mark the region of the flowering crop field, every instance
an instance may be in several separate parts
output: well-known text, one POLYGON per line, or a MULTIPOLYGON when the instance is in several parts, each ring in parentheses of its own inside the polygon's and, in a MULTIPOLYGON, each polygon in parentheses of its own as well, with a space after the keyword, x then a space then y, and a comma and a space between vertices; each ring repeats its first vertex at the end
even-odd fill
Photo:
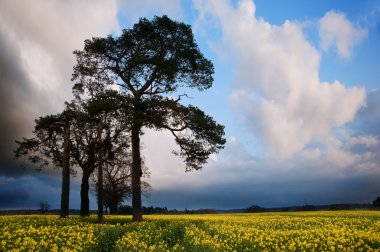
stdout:
POLYGON ((159 215, 145 216, 145 221, 141 223, 131 223, 131 216, 106 216, 104 224, 96 224, 96 216, 86 218, 72 217, 60 220, 58 216, 46 215, 0 216, 0 251, 380 251, 380 211, 327 211, 325 212, 269 213, 251 214, 187 215, 159 215))

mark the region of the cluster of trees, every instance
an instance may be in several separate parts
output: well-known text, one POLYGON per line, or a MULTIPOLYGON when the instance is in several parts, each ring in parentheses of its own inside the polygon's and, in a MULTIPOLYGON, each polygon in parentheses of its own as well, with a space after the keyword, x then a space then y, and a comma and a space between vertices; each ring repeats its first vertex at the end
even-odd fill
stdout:
POLYGON ((42 201, 38 203, 39 211, 40 209, 41 214, 44 214, 48 212, 51 208, 50 204, 46 201, 42 201))
POLYGON ((254 213, 265 212, 269 211, 267 209, 256 205, 253 205, 249 207, 244 210, 244 212, 249 213, 254 213))
POLYGON ((377 197, 373 202, 373 206, 376 207, 380 207, 380 197, 377 197))
MULTIPOLYGON (((172 212, 172 210, 168 210, 167 207, 154 207, 152 206, 148 207, 142 206, 142 212, 144 215, 155 214, 168 214, 172 212)), ((123 205, 121 206, 120 206, 117 213, 123 215, 129 215, 133 214, 133 210, 132 206, 127 205, 123 205)))
POLYGON ((140 150, 140 139, 144 128, 170 131, 179 147, 179 151, 173 153, 184 159, 186 171, 199 170, 206 163, 209 156, 223 148, 225 143, 224 134, 224 126, 220 125, 198 108, 191 105, 184 106, 181 101, 187 94, 178 92, 181 87, 193 88, 202 91, 212 86, 214 69, 212 62, 206 59, 200 51, 194 39, 190 26, 169 19, 166 15, 149 20, 143 18, 130 29, 125 29, 119 37, 97 37, 85 41, 83 50, 74 51, 77 60, 72 77, 74 100, 65 104, 65 108, 61 113, 41 117, 36 120, 33 138, 23 138, 19 143, 14 155, 18 158, 23 157, 42 168, 51 164, 62 169, 61 218, 69 215, 70 176, 78 166, 82 171, 80 216, 89 216, 89 199, 90 177, 93 176, 98 200, 98 219, 102 220, 104 206, 112 212, 117 209, 117 205, 126 195, 131 195, 133 220, 142 221, 141 195, 143 188, 148 189, 149 185, 142 182, 141 178, 147 174, 140 150))
MULTIPOLYGON (((212 209, 205 209, 189 210, 187 209, 183 210, 171 209, 167 209, 167 207, 154 207, 152 206, 148 207, 142 206, 142 211, 144 215, 157 214, 216 214, 217 212, 216 210, 212 209)), ((129 215, 133 213, 133 209, 131 206, 127 205, 122 205, 124 206, 120 206, 117 213, 123 215, 129 215)))

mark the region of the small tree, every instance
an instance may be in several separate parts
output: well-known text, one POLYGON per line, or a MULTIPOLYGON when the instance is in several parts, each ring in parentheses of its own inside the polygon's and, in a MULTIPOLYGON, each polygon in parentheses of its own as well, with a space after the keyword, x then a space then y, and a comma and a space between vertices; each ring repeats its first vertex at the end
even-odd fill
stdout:
POLYGON ((31 162, 38 165, 38 170, 45 166, 47 166, 52 163, 54 165, 62 168, 62 180, 61 203, 60 217, 63 218, 69 216, 69 203, 70 181, 70 175, 71 171, 70 164, 70 151, 71 147, 70 142, 70 133, 72 117, 72 112, 66 108, 62 113, 55 115, 49 115, 36 120, 35 128, 33 132, 36 137, 28 139, 24 137, 22 141, 15 141, 18 145, 17 149, 14 152, 16 158, 24 157, 31 162))
MULTIPOLYGON (((103 178, 103 188, 102 192, 103 194, 103 202, 106 212, 108 208, 111 214, 116 214, 118 207, 124 200, 126 198, 130 197, 131 193, 130 178, 130 169, 125 169, 128 167, 119 166, 115 166, 107 164, 103 168, 104 175, 103 178)), ((98 191, 99 184, 99 180, 98 176, 94 177, 94 183, 96 190, 96 196, 99 197, 99 189, 98 191)))
POLYGON ((373 201, 373 206, 376 207, 380 207, 380 197, 377 197, 377 199, 373 201))
MULTIPOLYGON (((106 213, 108 208, 110 213, 111 214, 116 214, 118 210, 118 207, 122 204, 124 200, 131 197, 131 160, 130 153, 127 151, 125 155, 121 155, 113 160, 109 160, 103 167, 103 201, 106 213)), ((94 172, 93 177, 93 183, 95 187, 95 191, 97 198, 99 193, 98 186, 98 177, 94 172)), ((151 188, 148 183, 143 181, 142 184, 142 191, 147 193, 151 188)), ((149 176, 148 170, 143 163, 143 170, 144 176, 149 176)))
POLYGON ((42 214, 44 214, 51 209, 51 208, 50 204, 46 201, 42 201, 40 202, 39 202, 38 206, 40 211, 41 211, 42 214))
POLYGON ((180 105, 180 101, 186 94, 180 96, 176 99, 172 99, 168 95, 177 95, 180 87, 194 88, 201 91, 212 87, 214 69, 212 62, 206 59, 200 51, 196 43, 190 26, 185 24, 173 21, 166 16, 156 17, 151 21, 142 19, 130 29, 124 29, 120 37, 95 38, 85 41, 84 50, 74 52, 77 57, 77 64, 74 68, 73 78, 76 82, 74 89, 79 93, 87 93, 87 96, 104 88, 110 84, 119 86, 119 93, 125 97, 127 116, 131 117, 126 121, 130 127, 132 151, 132 168, 131 172, 133 221, 142 221, 141 182, 142 170, 140 148, 140 137, 144 127, 160 130, 169 130, 173 135, 180 149, 176 154, 184 158, 187 171, 201 169, 211 154, 216 153, 223 148, 225 143, 223 126, 216 123, 213 118, 207 115, 197 107, 180 105))

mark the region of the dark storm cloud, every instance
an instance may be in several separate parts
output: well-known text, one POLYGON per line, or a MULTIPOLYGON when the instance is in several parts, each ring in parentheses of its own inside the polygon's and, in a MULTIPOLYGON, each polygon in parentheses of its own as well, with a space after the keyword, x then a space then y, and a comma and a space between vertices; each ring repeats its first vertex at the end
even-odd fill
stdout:
POLYGON ((8 208, 12 209, 10 208, 18 207, 20 204, 21 203, 29 198, 29 196, 26 190, 22 188, 20 189, 11 190, 7 189, 3 191, 0 191, 0 209, 8 208))
POLYGON ((34 92, 31 88, 28 78, 22 67, 22 63, 19 52, 15 46, 15 43, 6 32, 4 28, 0 24, 0 37, 2 38, 0 41, 0 107, 1 111, 0 116, 0 170, 1 174, 11 174, 15 175, 21 171, 16 163, 12 159, 15 146, 14 141, 32 130, 33 114, 30 113, 32 109, 28 107, 28 103, 31 104, 31 97, 36 97, 34 92))
POLYGON ((15 145, 14 141, 23 137, 31 137, 35 119, 41 116, 58 113, 63 108, 64 102, 72 99, 70 79, 75 58, 72 52, 83 47, 83 41, 92 36, 104 36, 110 32, 118 30, 116 2, 91 1, 91 9, 83 7, 88 7, 89 1, 64 2, 57 0, 50 1, 38 0, 27 6, 21 1, 0 1, 0 116, 0 173, 16 175, 22 170, 15 171, 11 161, 15 145))
POLYGON ((24 137, 31 137, 34 123, 34 120, 43 114, 44 101, 48 102, 46 98, 47 93, 38 89, 32 81, 23 67, 24 65, 21 57, 21 53, 17 45, 18 41, 13 38, 4 26, 0 25, 0 57, 0 136, 0 175, 19 176, 32 172, 34 174, 34 169, 26 169, 22 167, 21 162, 14 160, 13 152, 16 147, 15 141, 20 140, 24 137))
POLYGON ((279 207, 312 204, 318 205, 325 204, 350 203, 365 203, 369 204, 375 199, 379 192, 378 182, 380 178, 380 175, 368 174, 342 178, 337 177, 333 178, 320 177, 300 178, 286 181, 286 179, 274 178, 262 181, 256 180, 248 180, 220 185, 212 185, 199 188, 189 189, 179 189, 153 190, 151 197, 145 199, 143 205, 155 205, 164 207, 182 209, 186 208, 191 209, 203 208, 220 209, 245 208, 254 205, 259 205, 263 207, 279 207))
MULTIPOLYGON (((72 52, 83 47, 83 41, 93 36, 104 36, 112 32, 120 31, 117 16, 117 1, 72 1, 68 2, 56 0, 51 1, 37 0, 30 4, 19 1, 0 1, 0 199, 1 203, 0 208, 8 207, 29 208, 35 208, 39 200, 48 200, 52 207, 59 207, 61 178, 59 170, 48 168, 42 173, 38 173, 31 167, 26 164, 24 169, 19 161, 13 160, 13 151, 16 147, 15 140, 19 140, 23 137, 31 137, 34 125, 34 120, 40 116, 57 113, 62 110, 64 103, 72 98, 70 79, 75 58, 72 52), (91 8, 87 8, 90 2, 91 8)), ((72 183, 73 206, 78 208, 79 200, 79 187, 77 182, 72 183)))
MULTIPOLYGON (((47 170, 40 173, 23 174, 16 177, 4 176, 0 175, 0 210, 11 209, 37 209, 39 201, 47 201, 53 209, 58 209, 60 206, 60 198, 61 192, 60 188, 61 182, 60 171, 56 170, 55 174, 52 174, 51 170, 47 170)), ((80 180, 76 177, 71 177, 70 204, 70 208, 79 209, 80 203, 80 196, 79 192, 80 188, 80 180)), ((93 194, 90 192, 90 205, 91 209, 96 209, 96 201, 93 194)))

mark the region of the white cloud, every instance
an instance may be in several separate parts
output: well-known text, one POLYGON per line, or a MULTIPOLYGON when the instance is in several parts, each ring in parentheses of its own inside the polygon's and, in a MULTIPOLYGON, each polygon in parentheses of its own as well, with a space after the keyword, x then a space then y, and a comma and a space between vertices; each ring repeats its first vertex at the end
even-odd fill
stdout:
POLYGON ((321 47, 323 50, 327 50, 332 47, 336 47, 338 53, 342 58, 349 59, 351 55, 352 48, 364 38, 367 34, 367 29, 355 28, 351 22, 346 18, 345 14, 333 11, 330 11, 325 14, 325 16, 319 20, 319 31, 321 47))
POLYGON ((350 167, 351 166, 355 164, 358 159, 357 155, 352 154, 352 153, 344 151, 340 149, 329 149, 326 154, 326 156, 327 160, 331 162, 335 167, 344 168, 350 167))
POLYGON ((255 4, 249 0, 240 1, 237 8, 232 7, 228 1, 194 1, 200 15, 197 27, 206 27, 210 21, 213 27, 217 23, 222 33, 221 40, 213 43, 224 55, 228 54, 230 59, 236 63, 235 73, 236 77, 230 101, 243 113, 244 122, 256 134, 260 135, 279 157, 288 158, 306 148, 308 144, 315 142, 327 144, 332 136, 331 130, 337 127, 341 127, 354 119, 357 112, 364 105, 366 93, 364 89, 356 87, 348 88, 338 81, 332 83, 322 82, 319 78, 320 53, 306 38, 302 30, 302 26, 295 22, 287 21, 281 26, 272 25, 261 18, 255 18, 255 4))
POLYGON ((312 162, 317 159, 321 157, 321 150, 318 148, 314 148, 312 149, 307 149, 300 153, 300 156, 305 160, 312 161, 312 162))
POLYGON ((151 173, 151 177, 147 180, 155 190, 170 188, 177 186, 181 187, 185 184, 184 180, 186 181, 192 173, 185 174, 185 165, 180 158, 174 155, 171 151, 178 149, 173 136, 169 131, 158 131, 146 129, 142 138, 143 145, 142 152, 147 166, 151 173))
POLYGON ((178 150, 179 148, 175 142, 172 134, 168 131, 157 131, 146 129, 142 138, 143 146, 143 153, 146 164, 151 173, 151 177, 146 181, 150 183, 154 190, 166 190, 175 188, 179 190, 191 190, 195 188, 200 188, 212 185, 222 184, 228 182, 240 180, 243 173, 247 174, 247 166, 254 167, 256 163, 253 157, 247 152, 245 148, 236 138, 232 137, 226 144, 225 149, 218 154, 213 154, 208 160, 208 162, 201 171, 185 172, 185 164, 182 159, 172 154, 172 150, 178 150))
MULTIPOLYGON (((63 102, 71 98, 71 78, 72 68, 75 63, 74 50, 83 48, 84 40, 96 36, 105 36, 112 32, 116 32, 120 30, 117 18, 117 8, 116 1, 63 1, 55 0, 51 1, 39 0, 28 3, 19 0, 13 1, 8 0, 0 2, 0 19, 8 36, 12 37, 14 49, 19 52, 22 64, 20 67, 28 78, 26 85, 33 89, 37 90, 40 97, 35 99, 33 103, 27 106, 37 108, 32 116, 40 115, 46 113, 55 113, 63 107, 63 102)), ((13 99, 22 101, 20 96, 13 99)))
POLYGON ((31 1, 13 0, 0 1, 0 63, 1 67, 0 90, 1 95, 0 104, 2 109, 1 118, 2 123, 1 128, 2 134, 0 143, 1 155, 0 167, 4 160, 13 156, 12 150, 15 146, 15 139, 21 139, 21 137, 30 137, 32 132, 34 119, 40 116, 59 112, 64 107, 64 102, 72 98, 71 90, 72 84, 70 80, 75 61, 74 50, 83 48, 84 40, 96 36, 105 36, 110 33, 119 31, 120 29, 117 17, 117 1, 89 0, 78 1, 42 0, 31 1))
POLYGON ((350 138, 348 143, 350 147, 351 146, 362 145, 368 148, 378 146, 380 143, 380 141, 378 137, 371 135, 362 135, 364 136, 359 136, 350 138))

